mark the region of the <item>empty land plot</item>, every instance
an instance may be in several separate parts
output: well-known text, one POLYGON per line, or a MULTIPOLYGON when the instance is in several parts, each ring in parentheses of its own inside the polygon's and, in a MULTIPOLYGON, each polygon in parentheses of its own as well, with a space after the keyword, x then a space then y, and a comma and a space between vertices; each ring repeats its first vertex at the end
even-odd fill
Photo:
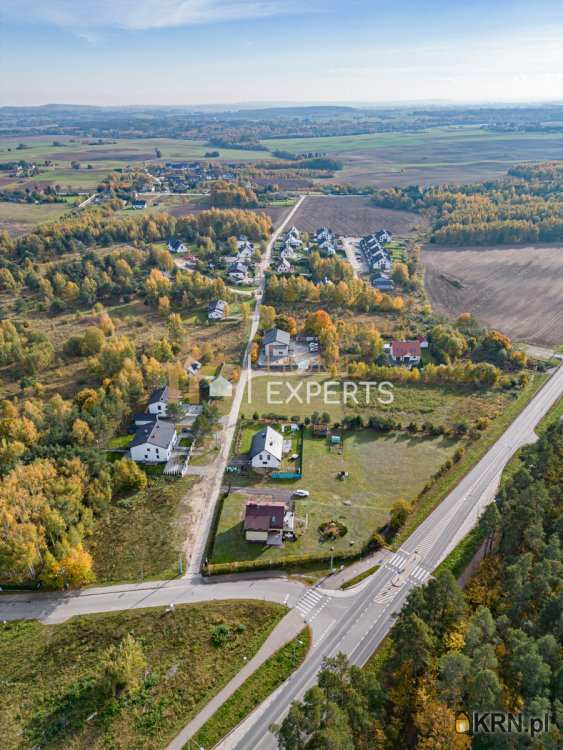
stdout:
POLYGON ((5 230, 12 234, 21 234, 29 231, 39 224, 57 219, 71 210, 72 206, 68 202, 60 203, 32 204, 26 203, 0 202, 0 230, 5 230))
POLYGON ((0 633, 0 680, 10 688, 3 690, 0 705, 3 750, 37 747, 82 750, 132 749, 157 750, 163 748, 241 668, 245 661, 253 657, 286 610, 282 606, 262 601, 215 602, 177 605, 173 614, 166 615, 163 607, 75 617, 62 624, 44 625, 36 621, 6 622, 0 633), (142 644, 147 667, 139 692, 130 695, 124 690, 113 699, 103 684, 100 666, 107 649, 120 643, 130 633, 142 644), (229 635, 228 642, 221 646, 213 646, 212 636, 220 624, 229 635))
POLYGON ((379 393, 375 388, 371 389, 367 405, 365 388, 359 388, 356 396, 357 404, 349 397, 345 406, 342 386, 327 374, 320 373, 303 375, 287 373, 255 376, 242 401, 241 411, 247 418, 256 413, 262 416, 272 413, 301 421, 315 412, 329 414, 332 422, 340 422, 345 417, 360 415, 366 420, 369 416, 392 417, 406 425, 412 421, 420 427, 426 420, 449 429, 463 420, 476 420, 484 416, 494 418, 502 414, 512 399, 512 395, 502 390, 474 391, 449 386, 417 384, 395 384, 392 390, 393 403, 383 404, 377 401, 379 393))
POLYGON ((361 236, 382 228, 386 229, 397 235, 405 235, 412 231, 422 219, 416 213, 381 208, 371 205, 369 198, 362 196, 309 196, 299 208, 293 220, 294 224, 303 231, 312 232, 319 228, 324 226, 328 227, 338 234, 346 236, 361 236))
POLYGON ((545 346, 555 346, 563 342, 563 247, 551 245, 518 247, 448 248, 425 247, 422 256, 425 268, 425 284, 431 301, 436 310, 451 317, 456 317, 463 312, 470 312, 481 322, 504 332, 514 340, 545 346))

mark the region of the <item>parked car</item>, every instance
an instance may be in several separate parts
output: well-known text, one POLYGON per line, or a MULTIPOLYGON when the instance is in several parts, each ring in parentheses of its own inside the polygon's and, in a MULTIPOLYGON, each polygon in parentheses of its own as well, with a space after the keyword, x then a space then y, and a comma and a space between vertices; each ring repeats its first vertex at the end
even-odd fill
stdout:
POLYGON ((294 461, 298 459, 299 458, 299 454, 297 453, 293 453, 289 458, 290 461, 294 461))
POLYGON ((194 375, 201 369, 202 365, 199 361, 194 361, 188 368, 188 372, 192 375, 194 375))
POLYGON ((299 497, 304 498, 309 496, 309 491, 301 489, 300 489, 293 491, 293 496, 295 497, 299 497))

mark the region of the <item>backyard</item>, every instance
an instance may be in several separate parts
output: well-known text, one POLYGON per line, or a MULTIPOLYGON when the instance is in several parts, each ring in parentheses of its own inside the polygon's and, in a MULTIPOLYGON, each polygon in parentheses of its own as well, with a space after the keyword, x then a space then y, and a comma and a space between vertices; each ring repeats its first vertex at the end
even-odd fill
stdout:
POLYGON ((329 554, 332 545, 337 553, 359 551, 373 532, 387 521, 390 508, 400 498, 413 501, 429 479, 454 452, 457 443, 444 437, 434 438, 408 435, 404 433, 383 436, 369 429, 346 433, 342 450, 330 448, 325 438, 313 437, 310 430, 305 431, 304 446, 303 479, 283 482, 262 478, 253 483, 252 497, 242 489, 227 496, 224 502, 212 555, 211 563, 223 563, 236 560, 277 559, 289 556, 329 554), (263 490, 264 498, 273 491, 276 497, 285 490, 287 496, 296 489, 308 489, 310 497, 294 500, 299 532, 297 542, 286 542, 283 548, 273 549, 244 541, 241 529, 245 503, 250 497, 256 498, 256 490, 263 490), (331 542, 320 542, 318 528, 320 524, 332 520, 343 523, 347 530, 344 536, 331 542), (342 481, 336 477, 339 471, 349 471, 349 477, 342 481))

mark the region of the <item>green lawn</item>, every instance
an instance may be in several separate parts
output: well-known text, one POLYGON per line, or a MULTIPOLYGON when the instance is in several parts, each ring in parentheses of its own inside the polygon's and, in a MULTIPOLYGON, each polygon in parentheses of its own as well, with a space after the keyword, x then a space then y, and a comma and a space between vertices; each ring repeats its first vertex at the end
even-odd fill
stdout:
POLYGON ((185 516, 189 507, 189 489, 199 481, 199 477, 190 477, 169 479, 161 477, 150 480, 147 490, 112 504, 108 512, 97 521, 94 533, 87 545, 94 558, 94 571, 98 582, 138 581, 147 578, 171 578, 178 574, 178 559, 185 536, 185 516))
POLYGON ((107 445, 108 449, 124 448, 128 446, 132 439, 132 435, 128 434, 124 435, 118 435, 113 437, 108 441, 107 445))
POLYGON ((173 614, 165 614, 163 607, 77 617, 63 624, 47 626, 35 621, 10 622, 0 628, 0 719, 3 750, 38 747, 48 750, 70 749, 75 750, 161 750, 177 733, 242 667, 257 651, 286 610, 279 605, 258 601, 239 601, 178 605, 173 614), (100 657, 109 646, 119 642, 130 632, 142 643, 149 669, 141 690, 132 696, 123 694, 112 700, 100 687, 100 657), (219 648, 211 643, 212 632, 220 623, 231 627, 232 639, 219 648))
POLYGON ((278 482, 265 478, 254 481, 254 486, 263 487, 265 496, 269 487, 310 490, 310 498, 294 501, 300 531, 297 542, 287 542, 282 549, 266 549, 262 545, 247 543, 240 531, 247 496, 242 492, 232 494, 225 499, 212 554, 212 563, 221 563, 236 560, 279 559, 288 556, 330 553, 330 546, 335 546, 335 553, 359 550, 374 530, 386 522, 390 507, 399 498, 414 500, 426 482, 455 450, 455 443, 444 438, 411 437, 403 433, 387 436, 380 436, 370 430, 347 433, 342 454, 330 450, 325 439, 312 437, 308 430, 305 434, 303 479, 290 482, 278 482), (332 543, 319 541, 318 527, 322 522, 340 520, 349 530, 344 537, 332 543), (336 474, 344 469, 351 474, 346 481, 337 480, 336 474))

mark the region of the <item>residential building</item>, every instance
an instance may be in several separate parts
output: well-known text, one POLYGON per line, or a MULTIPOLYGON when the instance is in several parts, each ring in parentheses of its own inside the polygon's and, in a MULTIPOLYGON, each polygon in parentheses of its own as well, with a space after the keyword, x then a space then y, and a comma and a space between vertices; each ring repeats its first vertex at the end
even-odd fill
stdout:
POLYGON ((168 248, 171 253, 185 253, 187 249, 183 242, 176 238, 171 237, 168 241, 168 248))
POLYGON ((248 501, 245 507, 245 515, 243 525, 246 540, 252 542, 262 542, 270 546, 279 546, 283 545, 284 532, 293 535, 294 523, 294 514, 288 510, 286 504, 282 502, 264 502, 248 501))
POLYGON ((131 204, 134 209, 141 210, 145 209, 147 207, 147 203, 146 200, 140 199, 135 199, 131 201, 131 204))
POLYGON ((419 340, 411 341, 401 341, 393 340, 391 344, 390 353, 390 357, 393 362, 399 364, 403 364, 408 366, 412 366, 420 363, 421 357, 421 343, 419 340))
POLYGON ((170 393, 167 385, 154 390, 151 394, 147 408, 148 413, 160 416, 166 416, 170 393))
POLYGON ((264 473, 280 468, 283 454, 283 438, 281 434, 269 426, 267 426, 254 435, 249 453, 249 461, 253 470, 258 473, 264 473))
POLYGON ((272 328, 265 332, 262 342, 262 351, 267 362, 271 362, 288 357, 292 354, 291 338, 288 332, 278 328, 272 328))
POLYGON ((227 303, 223 300, 217 300, 208 304, 208 320, 220 320, 224 318, 226 313, 227 307, 227 303))
POLYGON ((172 455, 173 450, 177 443, 178 437, 174 424, 157 419, 154 423, 139 427, 129 447, 130 453, 132 460, 142 463, 164 463, 168 462, 172 455))
POLYGON ((248 274, 248 267, 244 264, 237 261, 228 267, 227 272, 230 279, 234 281, 239 283, 243 282, 247 280, 248 274))
POLYGON ((222 375, 218 375, 212 379, 209 384, 209 394, 210 398, 221 398, 230 397, 232 393, 232 385, 227 378, 222 375))

